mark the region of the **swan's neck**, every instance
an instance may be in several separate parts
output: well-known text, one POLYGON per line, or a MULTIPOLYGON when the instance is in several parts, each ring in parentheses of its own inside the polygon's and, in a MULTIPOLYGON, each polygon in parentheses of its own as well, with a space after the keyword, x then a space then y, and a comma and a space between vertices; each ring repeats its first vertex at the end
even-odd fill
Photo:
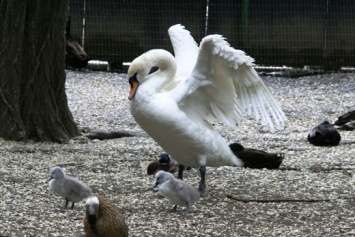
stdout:
POLYGON ((155 92, 159 91, 168 83, 174 79, 176 72, 177 69, 175 59, 170 53, 164 50, 151 50, 146 53, 146 58, 150 69, 157 67, 160 69, 146 77, 146 86, 149 86, 150 88, 155 90, 155 92))

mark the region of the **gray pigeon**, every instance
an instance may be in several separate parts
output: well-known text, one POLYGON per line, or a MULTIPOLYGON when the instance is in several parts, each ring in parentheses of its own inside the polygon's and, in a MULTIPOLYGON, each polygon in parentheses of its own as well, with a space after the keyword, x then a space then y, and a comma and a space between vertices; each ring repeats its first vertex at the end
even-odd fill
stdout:
POLYGON ((72 202, 71 210, 74 208, 74 203, 82 200, 90 196, 92 192, 91 188, 74 177, 69 176, 64 174, 64 171, 60 167, 56 166, 51 169, 51 177, 49 180, 49 188, 50 190, 64 198, 66 202, 64 208, 67 209, 69 202, 72 202))
POLYGON ((161 170, 155 174, 156 182, 155 186, 153 190, 156 192, 158 192, 166 197, 175 205, 173 209, 176 212, 177 205, 186 206, 186 212, 188 212, 190 205, 196 202, 200 199, 200 192, 195 188, 189 184, 180 179, 176 179, 171 173, 161 170))

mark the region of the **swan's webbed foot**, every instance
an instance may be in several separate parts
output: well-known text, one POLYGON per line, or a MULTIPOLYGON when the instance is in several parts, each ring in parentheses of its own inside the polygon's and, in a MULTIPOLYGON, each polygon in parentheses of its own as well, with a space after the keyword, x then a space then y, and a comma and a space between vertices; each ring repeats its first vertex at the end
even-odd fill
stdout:
POLYGON ((177 212, 177 205, 173 205, 175 206, 171 209, 168 209, 167 212, 177 212))

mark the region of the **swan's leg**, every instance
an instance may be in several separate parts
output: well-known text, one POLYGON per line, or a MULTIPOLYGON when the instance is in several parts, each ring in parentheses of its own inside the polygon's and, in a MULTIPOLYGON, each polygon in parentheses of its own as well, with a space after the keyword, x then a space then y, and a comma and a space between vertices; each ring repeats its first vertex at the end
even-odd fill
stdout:
POLYGON ((185 214, 187 214, 189 210, 189 203, 187 201, 186 204, 185 214))
POLYGON ((176 178, 183 180, 183 172, 185 167, 183 165, 179 164, 178 169, 178 177, 176 178))
POLYGON ((64 209, 67 209, 68 208, 69 200, 68 198, 64 199, 66 200, 64 207, 64 209))
POLYGON ((206 166, 200 166, 199 170, 200 172, 200 177, 201 175, 200 181, 199 188, 198 188, 200 192, 201 196, 202 196, 205 191, 206 186, 205 181, 206 166))

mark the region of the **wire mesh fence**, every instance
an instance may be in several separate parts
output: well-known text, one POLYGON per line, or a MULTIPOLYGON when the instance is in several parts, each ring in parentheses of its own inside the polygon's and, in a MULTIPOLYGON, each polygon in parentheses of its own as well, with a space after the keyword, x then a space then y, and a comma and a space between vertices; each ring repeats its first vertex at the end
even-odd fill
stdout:
POLYGON ((74 38, 83 45, 86 52, 94 59, 107 61, 114 67, 120 67, 123 62, 129 62, 147 50, 155 48, 162 48, 173 52, 167 32, 170 26, 179 23, 186 26, 198 43, 207 34, 219 33, 225 36, 230 44, 234 47, 245 51, 254 58, 259 65, 283 65, 301 67, 305 65, 318 66, 334 69, 344 66, 355 66, 355 4, 353 0, 263 0, 154 0, 150 1, 140 0, 104 0, 100 1, 86 0, 70 0, 71 31, 74 38))

